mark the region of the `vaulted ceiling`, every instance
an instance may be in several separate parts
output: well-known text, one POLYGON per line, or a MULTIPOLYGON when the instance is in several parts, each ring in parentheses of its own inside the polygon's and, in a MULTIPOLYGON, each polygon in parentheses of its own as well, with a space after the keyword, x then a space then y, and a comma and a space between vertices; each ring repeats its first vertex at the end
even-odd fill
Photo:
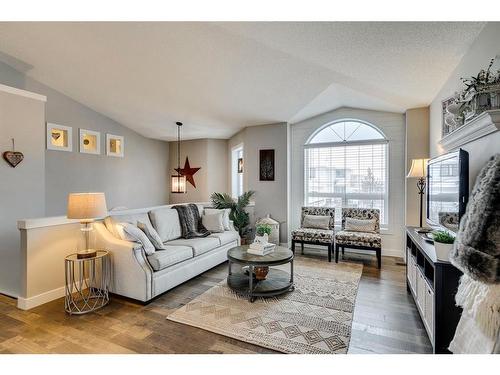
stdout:
POLYGON ((0 23, 0 59, 11 64, 13 60, 31 77, 148 137, 169 140, 176 139, 175 121, 184 121, 184 139, 206 138, 228 138, 245 126, 284 122, 295 122, 343 106, 399 112, 429 104, 483 27, 485 23, 469 23, 305 22, 232 22, 216 23, 196 22, 126 23, 122 22, 76 23, 33 22, 27 23, 0 23))

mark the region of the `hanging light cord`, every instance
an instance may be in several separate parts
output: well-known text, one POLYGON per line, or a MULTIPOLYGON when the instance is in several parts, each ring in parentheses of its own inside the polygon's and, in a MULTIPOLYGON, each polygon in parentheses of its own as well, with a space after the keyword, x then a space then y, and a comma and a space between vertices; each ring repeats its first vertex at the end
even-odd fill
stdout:
POLYGON ((177 147, 178 165, 178 172, 177 176, 179 177, 181 176, 180 169, 180 161, 181 143, 181 126, 184 125, 180 122, 176 122, 176 123, 178 127, 178 143, 177 147))

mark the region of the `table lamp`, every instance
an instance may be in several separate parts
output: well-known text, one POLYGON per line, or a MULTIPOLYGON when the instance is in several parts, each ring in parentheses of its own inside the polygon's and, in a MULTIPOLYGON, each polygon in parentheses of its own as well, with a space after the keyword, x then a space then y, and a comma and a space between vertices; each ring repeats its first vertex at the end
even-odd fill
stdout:
POLYGON ((420 213, 419 218, 420 228, 422 228, 422 218, 423 200, 423 196, 425 189, 426 184, 427 168, 427 161, 430 159, 413 159, 409 173, 406 177, 409 178, 418 178, 417 183, 418 194, 420 195, 420 213))
POLYGON ((105 193, 72 193, 68 196, 67 219, 79 219, 81 223, 81 231, 83 232, 85 239, 85 249, 81 250, 77 252, 77 257, 81 259, 84 258, 90 258, 96 256, 96 249, 91 248, 90 239, 90 233, 93 229, 92 223, 94 219, 106 216, 107 212, 105 197, 105 193))

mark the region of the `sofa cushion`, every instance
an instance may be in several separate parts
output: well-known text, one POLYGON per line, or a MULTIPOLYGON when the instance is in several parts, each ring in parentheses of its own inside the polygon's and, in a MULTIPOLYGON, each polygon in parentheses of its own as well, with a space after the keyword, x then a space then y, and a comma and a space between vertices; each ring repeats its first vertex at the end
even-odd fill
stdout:
POLYGON ((205 253, 216 248, 220 246, 220 242, 218 238, 210 237, 201 238, 183 239, 183 238, 170 241, 166 242, 165 245, 170 246, 188 246, 192 248, 193 254, 195 257, 205 253))
POLYGON ((191 258, 193 257, 193 253, 191 248, 187 246, 164 246, 167 248, 164 250, 160 250, 151 255, 147 256, 148 261, 152 267, 155 271, 159 271, 166 268, 191 258))
POLYGON ((149 216, 151 220, 153 226, 159 235, 162 241, 165 242, 176 239, 181 237, 181 228, 178 214, 177 210, 170 208, 159 208, 161 209, 156 209, 149 212, 149 216))
POLYGON ((216 238, 220 241, 220 245, 222 246, 234 241, 238 241, 239 235, 237 231, 225 231, 221 233, 212 233, 208 238, 212 237, 216 238))

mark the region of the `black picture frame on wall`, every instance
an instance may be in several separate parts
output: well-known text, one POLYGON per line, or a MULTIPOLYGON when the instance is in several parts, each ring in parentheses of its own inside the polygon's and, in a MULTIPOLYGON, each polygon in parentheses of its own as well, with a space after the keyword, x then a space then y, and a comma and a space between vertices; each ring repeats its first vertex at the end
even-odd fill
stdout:
POLYGON ((275 181, 275 149, 264 149, 259 151, 259 181, 275 181))

